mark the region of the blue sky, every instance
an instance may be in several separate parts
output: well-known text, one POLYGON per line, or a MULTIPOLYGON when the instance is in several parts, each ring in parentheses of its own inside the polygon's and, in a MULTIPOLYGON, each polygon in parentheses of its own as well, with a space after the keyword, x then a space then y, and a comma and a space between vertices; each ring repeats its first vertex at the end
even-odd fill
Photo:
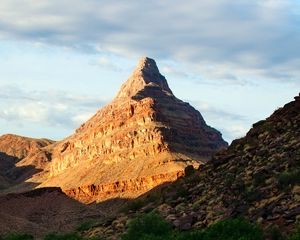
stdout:
POLYGON ((277 108, 290 101, 300 92, 300 2, 284 0, 248 1, 210 0, 205 1, 189 0, 184 2, 177 0, 156 1, 130 0, 117 1, 87 0, 0 0, 0 135, 9 132, 27 136, 60 139, 70 134, 102 106, 109 102, 117 92, 121 84, 127 79, 140 57, 147 56, 154 58, 174 93, 179 98, 189 102, 202 113, 208 124, 220 130, 227 141, 243 136, 249 129, 253 123, 268 116, 277 108))

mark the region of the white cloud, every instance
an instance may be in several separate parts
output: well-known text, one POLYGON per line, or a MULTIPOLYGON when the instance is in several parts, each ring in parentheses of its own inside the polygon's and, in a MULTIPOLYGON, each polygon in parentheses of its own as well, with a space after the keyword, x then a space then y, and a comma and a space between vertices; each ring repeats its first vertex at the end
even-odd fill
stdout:
POLYGON ((47 116, 47 111, 42 104, 38 102, 39 103, 32 103, 22 104, 21 106, 16 105, 10 106, 6 109, 1 109, 0 112, 0 118, 5 119, 10 122, 19 121, 21 124, 22 120, 24 122, 29 121, 34 122, 38 122, 45 121, 47 116))
POLYGON ((48 126, 54 127, 58 126, 63 128, 72 129, 77 127, 86 120, 101 107, 107 102, 100 98, 81 95, 75 96, 69 93, 61 91, 54 91, 50 92, 42 91, 28 91, 16 87, 8 86, 2 86, 3 91, 0 94, 0 98, 2 98, 2 102, 0 105, 0 119, 10 123, 14 123, 20 126, 24 126, 29 123, 37 123, 48 126))
MULTIPOLYGON (((130 59, 146 55, 157 59, 162 65, 161 72, 182 80, 207 85, 215 90, 215 85, 222 88, 228 85, 236 85, 242 95, 252 86, 264 81, 263 87, 267 86, 266 82, 287 83, 284 87, 296 89, 300 87, 300 50, 299 46, 300 38, 300 5, 298 1, 284 0, 249 1, 209 0, 202 1, 188 0, 183 4, 180 0, 152 1, 127 0, 115 2, 104 0, 45 0, 41 1, 31 0, 0 0, 0 40, 15 41, 20 45, 25 42, 30 46, 53 46, 57 49, 64 48, 72 51, 91 54, 87 62, 109 72, 126 72, 121 59, 130 59)), ((68 92, 54 91, 24 91, 22 86, 2 86, 0 94, 0 117, 7 122, 38 122, 48 125, 70 128, 84 120, 106 101, 97 97, 86 95, 75 95, 68 92)), ((238 114, 233 110, 227 111, 227 106, 215 107, 199 103, 195 103, 212 126, 225 131, 228 140, 241 135, 252 120, 238 114)), ((246 103, 250 100, 252 109, 259 101, 252 101, 252 96, 244 99, 240 96, 241 105, 251 106, 246 103)), ((233 92, 222 95, 227 102, 235 100, 229 95, 237 95, 233 92)), ((54 70, 49 66, 36 74, 48 73, 54 70)), ((270 96, 273 88, 269 88, 265 98, 257 97, 261 102, 270 96)), ((195 99, 196 87, 203 88, 202 95, 209 87, 197 85, 193 90, 195 99)), ((74 72, 81 75, 81 69, 79 64, 74 72)), ((260 113, 259 117, 263 115, 261 109, 251 114, 260 113)), ((69 74, 66 80, 72 80, 69 74)))
MULTIPOLYGON (((245 79, 250 77, 260 77, 270 72, 275 73, 270 79, 276 79, 276 73, 280 73, 280 66, 284 65, 293 60, 300 60, 300 50, 299 46, 300 38, 300 18, 295 9, 299 8, 299 2, 286 0, 248 1, 210 0, 204 1, 189 0, 184 4, 178 0, 160 2, 146 1, 131 1, 113 2, 105 0, 98 1, 88 0, 67 0, 63 1, 53 0, 46 0, 38 3, 30 0, 20 2, 16 0, 2 0, 0 4, 0 39, 14 39, 61 46, 96 53, 114 53, 124 56, 135 57, 143 55, 148 55, 161 59, 171 59, 191 64, 191 68, 196 70, 196 74, 202 74, 202 69, 214 63, 216 70, 229 64, 232 83, 245 83, 245 79)), ((105 57, 100 57, 95 64, 113 70, 120 70, 118 66, 105 57)), ((212 80, 219 79, 228 81, 228 73, 223 75, 214 71, 210 73, 212 80)), ((300 78, 295 66, 288 74, 294 79, 300 78)))

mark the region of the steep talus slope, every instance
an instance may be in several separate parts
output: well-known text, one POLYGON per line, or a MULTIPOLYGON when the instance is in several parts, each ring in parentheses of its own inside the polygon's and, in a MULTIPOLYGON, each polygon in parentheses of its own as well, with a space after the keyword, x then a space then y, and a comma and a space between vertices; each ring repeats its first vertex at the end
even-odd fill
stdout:
MULTIPOLYGON (((265 227, 277 225, 285 232, 295 228, 300 220, 300 96, 296 96, 294 101, 277 110, 268 118, 255 124, 245 137, 232 142, 228 149, 220 152, 214 156, 213 160, 193 173, 192 168, 189 175, 168 186, 148 194, 136 200, 130 205, 132 210, 126 216, 122 214, 114 220, 112 225, 99 227, 97 231, 112 239, 125 230, 124 227, 128 219, 134 217, 136 213, 147 212, 152 209, 157 211, 176 227, 184 230, 194 228, 203 228, 219 220, 240 215, 244 216, 250 220, 261 224, 265 227), (105 234, 112 230, 114 234, 105 234), (137 205, 142 208, 136 211, 137 205), (119 229, 115 226, 124 226, 119 229)), ((86 234, 93 235, 95 229, 86 234)))
POLYGON ((55 144, 51 150, 52 158, 50 169, 50 177, 39 186, 61 186, 66 193, 82 201, 88 202, 109 197, 134 197, 166 181, 174 181, 177 177, 182 175, 184 168, 189 165, 197 166, 208 161, 214 152, 227 146, 220 133, 206 124, 200 113, 188 104, 183 102, 175 97, 170 89, 166 80, 159 72, 154 60, 147 58, 143 58, 128 80, 123 84, 115 99, 109 104, 100 110, 89 120, 76 130, 76 133, 62 141, 55 144))
POLYGON ((277 110, 268 118, 253 125, 253 127, 244 138, 234 141, 227 150, 219 153, 214 158, 205 168, 192 178, 196 179, 197 184, 186 181, 182 187, 188 191, 187 197, 180 203, 182 208, 191 213, 196 213, 197 217, 192 224, 204 226, 226 217, 242 214, 252 220, 260 222, 267 225, 276 223, 282 227, 294 226, 299 219, 300 213, 300 130, 300 98, 296 97, 294 101, 277 110))

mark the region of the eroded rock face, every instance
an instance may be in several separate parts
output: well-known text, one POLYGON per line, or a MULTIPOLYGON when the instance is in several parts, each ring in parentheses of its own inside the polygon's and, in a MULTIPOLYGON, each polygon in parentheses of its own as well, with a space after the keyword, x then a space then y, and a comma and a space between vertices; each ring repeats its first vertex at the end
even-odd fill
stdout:
POLYGON ((146 192, 151 189, 167 181, 171 182, 177 180, 179 177, 184 176, 184 171, 177 171, 175 172, 170 172, 165 174, 161 174, 152 176, 142 177, 134 179, 117 181, 118 182, 96 185, 92 184, 90 185, 77 187, 77 188, 65 190, 65 193, 69 196, 81 202, 90 203, 96 200, 100 200, 103 201, 107 199, 116 198, 123 198, 125 199, 130 198, 134 195, 139 195, 146 192))
MULTIPOLYGON (((214 152, 227 146, 220 133, 206 124, 200 113, 188 104, 176 98, 170 89, 166 80, 159 72, 154 60, 147 58, 143 58, 127 81, 122 85, 121 89, 114 100, 95 114, 92 118, 76 130, 75 134, 56 145, 52 151, 52 162, 50 168, 50 178, 41 186, 59 186, 76 198, 76 192, 80 195, 85 186, 94 186, 98 189, 106 189, 106 186, 115 186, 116 182, 124 183, 128 187, 133 180, 138 187, 130 187, 115 191, 119 192, 126 191, 132 192, 132 196, 166 181, 173 181, 175 176, 179 175, 187 165, 198 166, 208 161, 214 152), (140 179, 151 179, 160 176, 156 184, 147 185, 147 180, 139 184, 140 179), (77 191, 73 189, 82 189, 77 191)), ((102 196, 107 197, 107 194, 93 194, 95 201, 102 196)))
POLYGON ((18 147, 11 149, 10 154, 21 160, 16 165, 17 167, 32 166, 41 170, 37 173, 32 172, 32 177, 26 177, 27 181, 43 187, 60 187, 71 196, 86 202, 95 201, 112 197, 134 197, 162 183, 176 180, 182 174, 186 166, 191 165, 197 167, 201 164, 206 163, 216 151, 227 146, 220 133, 206 124, 200 113, 188 104, 176 98, 171 91, 165 78, 160 73, 153 59, 142 58, 130 77, 122 86, 115 99, 109 104, 100 110, 89 120, 78 128, 74 134, 62 141, 50 144, 45 140, 18 147))

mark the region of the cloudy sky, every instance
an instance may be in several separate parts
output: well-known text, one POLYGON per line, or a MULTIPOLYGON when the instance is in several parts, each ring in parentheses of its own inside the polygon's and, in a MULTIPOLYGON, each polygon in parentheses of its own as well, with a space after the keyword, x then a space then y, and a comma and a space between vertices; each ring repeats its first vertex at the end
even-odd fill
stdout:
POLYGON ((202 113, 208 124, 220 130, 227 141, 243 136, 249 129, 253 123, 270 115, 275 109, 292 100, 300 92, 300 1, 277 0, 251 1, 209 0, 202 1, 194 0, 181 1, 177 0, 154 1, 136 0, 109 1, 100 0, 0 0, 0 135, 9 132, 27 136, 60 139, 70 134, 84 121, 113 98, 123 81, 125 81, 141 56, 148 56, 155 59, 162 74, 166 76, 170 86, 177 97, 189 102, 202 113))

